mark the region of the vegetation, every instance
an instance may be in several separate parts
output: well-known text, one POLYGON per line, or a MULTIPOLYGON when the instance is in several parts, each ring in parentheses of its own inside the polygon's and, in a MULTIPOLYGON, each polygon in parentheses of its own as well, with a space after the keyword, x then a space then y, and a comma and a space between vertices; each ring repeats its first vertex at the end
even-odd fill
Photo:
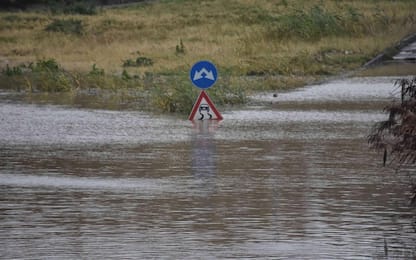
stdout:
POLYGON ((82 34, 84 30, 83 25, 81 20, 69 19, 67 20, 55 20, 46 26, 45 30, 51 32, 60 32, 70 34, 80 35, 82 34))
POLYGON ((74 0, 76 1, 70 0, 2 0, 0 3, 0 9, 6 9, 10 10, 13 9, 17 10, 22 9, 26 9, 36 7, 40 7, 48 9, 53 12, 57 11, 60 13, 74 13, 87 15, 96 14, 96 7, 99 3, 99 5, 113 4, 118 4, 132 2, 140 2, 144 0, 74 0))
MULTIPOLYGON (((394 103, 385 108, 387 110, 388 116, 387 120, 377 123, 374 127, 372 132, 369 136, 368 140, 374 149, 383 151, 384 153, 383 161, 384 166, 389 159, 393 163, 397 163, 398 167, 402 167, 404 165, 416 165, 416 77, 412 79, 402 79, 397 81, 396 84, 401 88, 401 101, 398 103, 394 103)), ((412 204, 416 203, 416 184, 413 188, 412 204)))
POLYGON ((140 3, 114 8, 99 8, 92 6, 94 12, 85 12, 75 6, 83 1, 60 1, 65 4, 58 10, 29 9, 23 12, 0 11, 0 68, 3 72, 0 81, 0 87, 27 90, 28 81, 38 91, 75 91, 96 87, 118 91, 134 88, 145 96, 156 100, 153 105, 163 111, 189 111, 189 105, 194 101, 196 93, 189 80, 188 72, 193 63, 202 59, 213 61, 218 67, 220 79, 209 91, 215 102, 227 105, 247 101, 246 95, 259 90, 278 90, 300 85, 330 75, 334 75, 357 68, 383 50, 391 46, 408 34, 416 32, 416 2, 403 0, 399 1, 382 0, 378 1, 264 0, 255 1, 247 0, 238 1, 218 0, 207 1, 199 0, 166 0, 140 3), (47 76, 63 86, 43 87, 36 79, 36 74, 28 65, 53 59, 58 66, 57 76, 45 72, 42 76, 47 76), (94 66, 103 73, 95 73, 94 66))

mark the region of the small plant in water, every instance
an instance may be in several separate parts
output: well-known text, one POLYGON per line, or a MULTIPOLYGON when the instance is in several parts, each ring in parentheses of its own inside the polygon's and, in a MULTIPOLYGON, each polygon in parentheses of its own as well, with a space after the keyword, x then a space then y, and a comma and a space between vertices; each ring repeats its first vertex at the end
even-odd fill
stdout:
MULTIPOLYGON (((385 165, 387 161, 389 161, 396 164, 398 169, 405 166, 415 167, 416 163, 416 76, 412 79, 403 79, 396 81, 395 85, 400 88, 401 96, 400 102, 394 102, 385 108, 385 111, 388 112, 388 116, 386 120, 376 123, 373 128, 372 132, 368 137, 368 141, 372 148, 383 152, 383 164, 385 165)), ((412 193, 411 204, 416 204, 416 184, 413 184, 412 193)), ((415 175, 410 177, 416 177, 415 175)))

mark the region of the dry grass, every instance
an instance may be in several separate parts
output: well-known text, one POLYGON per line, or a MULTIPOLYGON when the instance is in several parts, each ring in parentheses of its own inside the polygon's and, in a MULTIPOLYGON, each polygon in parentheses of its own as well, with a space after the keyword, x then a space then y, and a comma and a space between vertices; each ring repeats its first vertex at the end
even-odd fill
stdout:
POLYGON ((416 2, 412 0, 335 1, 309 0, 161 0, 115 8, 106 8, 91 16, 79 15, 60 15, 43 12, 0 12, 0 72, 0 88, 13 88, 30 92, 48 91, 52 92, 65 91, 72 97, 82 94, 86 88, 100 88, 121 93, 124 100, 124 92, 135 104, 139 103, 147 109, 187 113, 192 106, 197 90, 192 87, 187 74, 193 63, 202 59, 212 60, 218 67, 220 76, 215 88, 210 89, 210 95, 218 105, 246 103, 248 93, 254 90, 274 90, 299 86, 328 75, 334 75, 357 68, 386 48, 393 45, 405 36, 416 32, 416 2), (56 62, 60 68, 55 72, 46 67, 42 70, 35 70, 29 66, 41 62, 56 62))
POLYGON ((335 1, 253 0, 215 0, 211 1, 160 1, 150 4, 139 4, 123 8, 105 9, 95 16, 59 15, 51 15, 43 13, 0 13, 0 58, 11 65, 43 58, 54 58, 68 70, 89 71, 92 64, 96 64, 107 72, 121 73, 123 60, 136 58, 140 55, 154 60, 153 66, 130 68, 131 72, 142 74, 147 71, 157 73, 167 73, 186 72, 194 62, 200 59, 208 59, 214 61, 221 69, 238 74, 256 73, 293 74, 303 75, 325 73, 337 73, 341 70, 359 66, 364 61, 408 34, 416 31, 416 1, 335 1), (325 35, 316 39, 304 39, 297 37, 269 36, 278 24, 279 17, 294 14, 301 10, 307 11, 322 4, 327 13, 342 16, 355 12, 358 20, 345 25, 349 32, 344 34, 325 35), (81 19, 85 29, 81 36, 55 32, 47 32, 43 29, 55 19, 81 19), (175 49, 182 39, 186 53, 177 55, 175 49))

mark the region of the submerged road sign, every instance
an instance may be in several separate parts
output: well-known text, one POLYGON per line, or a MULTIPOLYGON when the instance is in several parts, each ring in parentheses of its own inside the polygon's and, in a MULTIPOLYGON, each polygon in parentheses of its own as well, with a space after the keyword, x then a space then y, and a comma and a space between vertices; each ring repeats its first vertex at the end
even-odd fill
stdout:
POLYGON ((214 64, 208 61, 200 61, 196 63, 195 63, 191 69, 190 74, 190 78, 193 84, 197 87, 201 89, 206 89, 212 86, 216 82, 217 78, 217 70, 214 64))
POLYGON ((197 100, 194 105, 188 119, 192 121, 197 120, 222 120, 223 118, 222 116, 215 107, 213 103, 205 91, 201 91, 200 95, 198 96, 197 100))

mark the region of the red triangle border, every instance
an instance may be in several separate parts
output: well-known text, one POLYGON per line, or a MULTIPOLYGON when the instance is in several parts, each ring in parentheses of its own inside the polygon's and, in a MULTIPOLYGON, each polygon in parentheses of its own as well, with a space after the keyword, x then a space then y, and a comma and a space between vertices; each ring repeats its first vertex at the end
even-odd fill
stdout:
POLYGON ((206 92, 205 91, 201 91, 192 109, 191 113, 188 118, 192 122, 195 115, 199 108, 203 98, 204 98, 216 116, 217 118, 214 120, 223 120, 223 118, 222 116, 216 108, 206 92))

